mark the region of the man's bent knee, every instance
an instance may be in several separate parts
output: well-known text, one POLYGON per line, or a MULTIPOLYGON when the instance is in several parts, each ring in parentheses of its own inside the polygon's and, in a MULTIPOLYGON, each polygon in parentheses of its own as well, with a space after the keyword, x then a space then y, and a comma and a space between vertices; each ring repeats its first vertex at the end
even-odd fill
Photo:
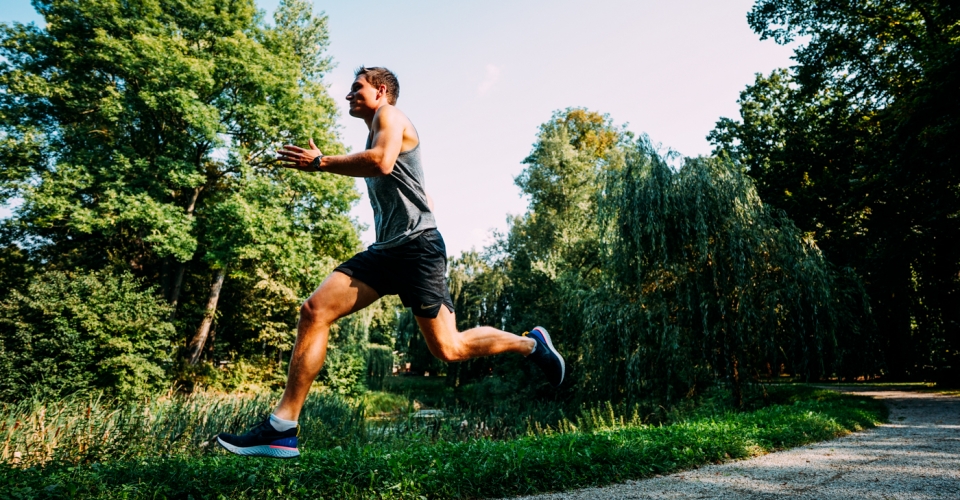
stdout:
POLYGON ((456 362, 464 360, 462 348, 459 342, 448 342, 434 346, 429 346, 432 354, 437 358, 445 362, 456 362))
POLYGON ((300 321, 304 321, 312 323, 320 323, 329 325, 336 321, 336 313, 329 307, 317 300, 309 299, 302 304, 300 311, 300 321))

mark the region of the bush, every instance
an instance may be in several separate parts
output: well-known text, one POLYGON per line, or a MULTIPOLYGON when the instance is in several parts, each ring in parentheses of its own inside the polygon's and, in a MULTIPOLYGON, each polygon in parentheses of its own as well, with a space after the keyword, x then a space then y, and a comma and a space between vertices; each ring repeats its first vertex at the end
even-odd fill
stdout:
POLYGON ((354 346, 348 346, 347 348, 331 345, 327 352, 327 356, 318 380, 333 393, 345 397, 356 397, 366 392, 366 362, 363 352, 354 346))
POLYGON ((38 275, 22 292, 14 290, 0 304, 0 400, 23 399, 26 394, 55 397, 85 389, 98 388, 119 396, 130 396, 161 388, 165 383, 165 373, 170 364, 174 347, 175 329, 168 320, 170 309, 151 289, 143 289, 140 281, 128 273, 116 275, 106 272, 67 273, 55 271, 38 275))
POLYGON ((371 391, 364 394, 362 398, 362 403, 366 416, 395 415, 399 415, 413 410, 413 404, 408 398, 400 395, 386 392, 375 391, 371 391))

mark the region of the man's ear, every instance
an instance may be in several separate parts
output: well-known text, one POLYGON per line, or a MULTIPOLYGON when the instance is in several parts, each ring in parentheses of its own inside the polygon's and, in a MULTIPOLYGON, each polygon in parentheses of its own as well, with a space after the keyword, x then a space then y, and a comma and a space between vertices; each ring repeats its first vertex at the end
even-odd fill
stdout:
POLYGON ((381 84, 378 88, 377 99, 380 99, 381 97, 386 95, 387 91, 386 86, 381 84))

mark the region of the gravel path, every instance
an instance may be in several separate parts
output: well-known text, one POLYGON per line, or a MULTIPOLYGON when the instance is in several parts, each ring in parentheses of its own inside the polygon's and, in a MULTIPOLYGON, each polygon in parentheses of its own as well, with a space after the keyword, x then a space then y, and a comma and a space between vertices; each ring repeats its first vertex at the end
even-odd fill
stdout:
POLYGON ((761 499, 786 497, 808 499, 960 499, 960 398, 926 393, 858 388, 854 394, 868 395, 885 401, 890 409, 890 423, 868 431, 857 433, 838 439, 745 460, 707 466, 666 476, 614 485, 524 498, 543 500, 553 499, 761 499))

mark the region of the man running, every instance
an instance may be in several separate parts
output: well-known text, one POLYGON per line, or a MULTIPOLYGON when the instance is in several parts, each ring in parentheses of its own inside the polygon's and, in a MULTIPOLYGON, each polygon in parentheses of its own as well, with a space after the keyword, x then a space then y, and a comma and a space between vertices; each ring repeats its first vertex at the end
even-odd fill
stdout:
POLYGON ((219 444, 234 454, 286 458, 299 456, 297 445, 297 420, 310 388, 324 363, 330 326, 338 319, 363 309, 385 295, 398 294, 404 306, 411 308, 432 354, 443 361, 453 362, 511 352, 521 354, 539 366, 553 386, 559 386, 565 376, 565 364, 544 328, 536 327, 520 336, 486 326, 458 332, 452 302, 445 280, 447 259, 444 242, 437 229, 431 201, 425 190, 418 135, 411 121, 395 106, 399 93, 398 80, 392 72, 382 67, 359 68, 347 98, 350 116, 365 120, 369 133, 365 151, 346 155, 323 155, 310 138, 309 150, 288 144, 277 153, 284 166, 308 172, 320 172, 365 178, 374 212, 376 243, 335 269, 301 307, 297 336, 290 362, 287 383, 281 401, 268 418, 243 435, 219 434, 219 444))

